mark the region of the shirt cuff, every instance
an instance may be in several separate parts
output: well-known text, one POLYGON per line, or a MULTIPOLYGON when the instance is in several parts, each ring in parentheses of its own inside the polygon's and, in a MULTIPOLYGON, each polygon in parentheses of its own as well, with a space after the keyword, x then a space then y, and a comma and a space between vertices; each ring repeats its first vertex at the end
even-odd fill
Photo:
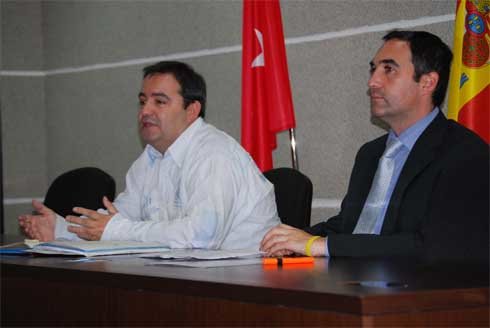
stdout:
POLYGON ((81 240, 77 235, 68 231, 68 227, 69 225, 66 220, 62 217, 60 215, 56 214, 56 220, 55 227, 54 236, 56 240, 62 239, 67 240, 81 240))
POLYGON ((116 221, 120 221, 124 219, 124 217, 118 212, 108 221, 105 227, 101 237, 100 240, 120 240, 122 236, 118 236, 117 231, 121 230, 120 224, 116 221))
POLYGON ((328 239, 329 241, 328 237, 325 237, 325 257, 330 257, 329 249, 328 244, 328 239))

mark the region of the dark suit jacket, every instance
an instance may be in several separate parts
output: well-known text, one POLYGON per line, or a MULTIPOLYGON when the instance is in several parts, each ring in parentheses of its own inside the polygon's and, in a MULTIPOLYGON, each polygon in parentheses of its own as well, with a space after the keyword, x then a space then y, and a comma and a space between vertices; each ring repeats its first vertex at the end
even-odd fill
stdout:
POLYGON ((331 256, 421 256, 431 259, 483 259, 488 261, 489 253, 489 146, 474 133, 455 122, 446 119, 441 112, 421 135, 415 144, 407 159, 391 198, 380 235, 352 234, 370 189, 379 160, 384 150, 387 134, 362 146, 357 154, 348 189, 339 214, 306 230, 315 235, 328 236, 328 248, 331 256))

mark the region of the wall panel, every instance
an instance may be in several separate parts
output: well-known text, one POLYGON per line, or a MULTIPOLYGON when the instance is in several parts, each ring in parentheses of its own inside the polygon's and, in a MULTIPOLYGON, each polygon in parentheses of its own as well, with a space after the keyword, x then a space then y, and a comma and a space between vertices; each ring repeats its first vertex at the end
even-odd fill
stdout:
MULTIPOLYGON (((183 58, 205 76, 208 84, 208 99, 207 120, 236 138, 240 136, 241 39, 242 1, 211 1, 0 1, 2 23, 2 105, 4 161, 6 198, 42 197, 47 184, 62 172, 75 167, 91 165, 105 169, 116 178, 119 192, 124 188, 124 174, 142 149, 136 127, 137 94, 140 86, 142 67, 157 57, 183 58), (229 50, 213 55, 202 55, 202 49, 225 49, 229 50), (9 73, 19 70, 32 73, 26 76, 8 77, 9 73), (110 68, 98 69, 98 64, 114 65, 110 68), (82 72, 69 71, 81 67, 88 70, 82 72)), ((362 144, 384 133, 383 129, 370 122, 367 92, 368 63, 380 45, 384 27, 416 21, 414 29, 433 31, 452 46, 453 19, 455 0, 419 0, 405 1, 375 0, 351 1, 281 1, 291 83, 296 113, 300 168, 313 180, 315 204, 312 221, 316 222, 336 212, 335 204, 345 193, 355 154, 362 144), (430 23, 433 17, 442 17, 438 23, 430 23), (368 32, 373 27, 377 28, 377 32, 368 32)), ((276 166, 291 166, 288 133, 280 133, 274 157, 276 166)))

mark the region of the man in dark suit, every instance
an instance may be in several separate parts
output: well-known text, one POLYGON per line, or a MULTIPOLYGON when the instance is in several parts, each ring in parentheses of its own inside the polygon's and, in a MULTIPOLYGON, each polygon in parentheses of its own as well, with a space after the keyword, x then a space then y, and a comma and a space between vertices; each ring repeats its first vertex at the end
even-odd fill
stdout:
POLYGON ((436 36, 426 32, 392 31, 383 38, 384 43, 371 62, 371 76, 368 83, 372 116, 386 122, 390 128, 389 133, 362 146, 357 154, 348 189, 339 214, 304 231, 285 225, 276 226, 267 233, 260 247, 270 255, 279 256, 294 253, 321 256, 411 256, 434 260, 457 259, 489 261, 489 146, 474 133, 453 121, 447 120, 440 110, 446 92, 452 55, 450 49, 436 36))

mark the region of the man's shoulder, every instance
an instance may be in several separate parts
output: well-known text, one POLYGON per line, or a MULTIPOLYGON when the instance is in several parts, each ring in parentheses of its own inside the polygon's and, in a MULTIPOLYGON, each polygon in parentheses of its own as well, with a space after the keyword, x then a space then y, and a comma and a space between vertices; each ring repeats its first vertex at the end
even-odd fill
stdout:
POLYGON ((208 152, 211 151, 220 151, 218 150, 228 151, 232 149, 241 148, 240 144, 232 137, 222 130, 209 123, 204 123, 200 129, 196 133, 193 137, 192 147, 194 152, 199 150, 208 152))
MULTIPOLYGON (((232 137, 225 132, 208 123, 204 123, 200 128, 193 136, 192 141, 186 151, 186 155, 183 162, 184 171, 191 172, 201 177, 207 177, 213 174, 218 174, 223 177, 227 176, 241 177, 242 181, 256 185, 255 188, 270 188, 271 184, 263 177, 251 157, 239 143, 232 137), (252 177, 261 178, 263 183, 252 177)), ((195 175, 190 174, 185 176, 190 177, 195 175)))
POLYGON ((220 163, 229 167, 235 166, 242 167, 250 165, 251 160, 249 155, 239 143, 232 137, 225 132, 208 123, 206 123, 201 126, 199 130, 194 133, 192 137, 192 141, 188 144, 185 153, 186 153, 183 164, 188 165, 193 165, 197 163, 202 163, 206 162, 211 163, 220 163))
POLYGON ((447 169, 454 169, 462 172, 470 170, 477 171, 488 171, 490 148, 479 136, 472 131, 458 123, 452 120, 447 120, 447 127, 443 135, 441 144, 435 148, 437 161, 447 169))
POLYGON ((479 161, 488 161, 490 150, 489 145, 474 132, 458 123, 452 120, 447 120, 447 127, 443 136, 442 142, 438 149, 439 155, 438 157, 448 162, 457 162, 461 163, 479 161))
POLYGON ((446 142, 456 145, 469 146, 479 149, 487 151, 489 150, 489 146, 485 142, 485 141, 474 132, 466 127, 450 119, 446 122, 448 122, 448 126, 446 138, 446 142))

